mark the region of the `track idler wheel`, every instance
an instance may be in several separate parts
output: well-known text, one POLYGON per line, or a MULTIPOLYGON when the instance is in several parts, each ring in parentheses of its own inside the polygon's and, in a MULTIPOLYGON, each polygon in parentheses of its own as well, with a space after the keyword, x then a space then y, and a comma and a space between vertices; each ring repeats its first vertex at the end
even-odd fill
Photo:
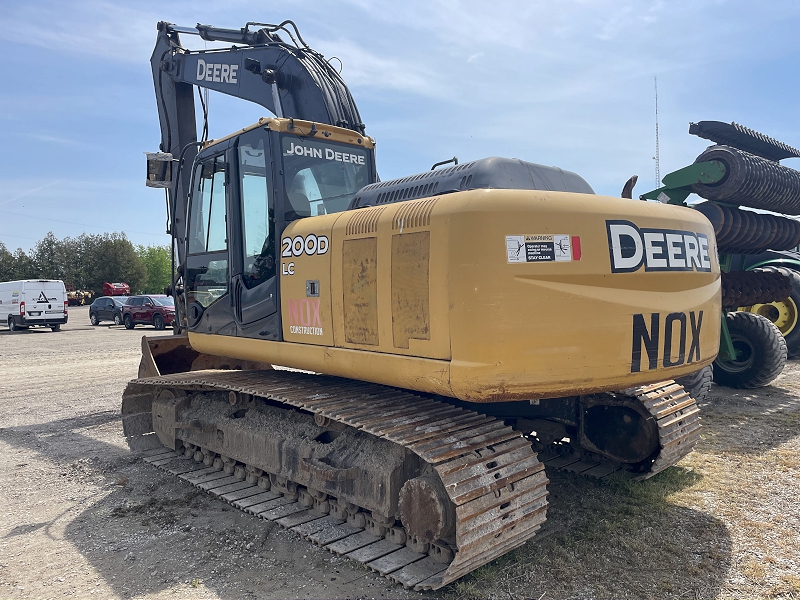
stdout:
POLYGON ((644 461, 657 453, 659 446, 658 428, 654 418, 641 404, 627 396, 616 396, 612 394, 596 394, 581 397, 580 408, 579 442, 582 447, 619 463, 634 464, 644 461))
POLYGON ((453 541, 455 529, 455 506, 448 496, 439 478, 433 475, 424 475, 407 481, 401 489, 399 499, 399 509, 401 520, 409 536, 417 543, 428 544, 440 539, 453 541))

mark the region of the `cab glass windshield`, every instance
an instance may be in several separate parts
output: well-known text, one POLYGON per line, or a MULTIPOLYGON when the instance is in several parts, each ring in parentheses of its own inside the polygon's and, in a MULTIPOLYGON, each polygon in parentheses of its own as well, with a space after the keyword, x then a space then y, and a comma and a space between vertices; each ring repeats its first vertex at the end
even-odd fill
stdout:
POLYGON ((154 297, 152 299, 155 304, 161 306, 170 307, 174 307, 174 299, 171 297, 154 297))
POLYGON ((289 221, 299 218, 339 212, 344 211, 357 191, 370 183, 371 166, 369 162, 369 154, 366 149, 350 145, 289 135, 283 135, 282 140, 282 150, 286 191, 288 202, 285 218, 289 221))

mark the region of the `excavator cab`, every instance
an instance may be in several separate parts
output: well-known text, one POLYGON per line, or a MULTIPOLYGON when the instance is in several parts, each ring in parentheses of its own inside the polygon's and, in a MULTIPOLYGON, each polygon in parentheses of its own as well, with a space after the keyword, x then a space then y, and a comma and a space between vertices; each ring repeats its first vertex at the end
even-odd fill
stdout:
POLYGON ((233 136, 206 144, 194 160, 191 173, 191 190, 188 202, 183 272, 183 297, 186 309, 186 327, 191 331, 272 340, 281 340, 279 289, 279 268, 291 269, 291 259, 299 254, 321 254, 327 251, 327 243, 311 238, 295 243, 281 243, 279 236, 291 222, 307 217, 337 213, 346 210, 357 191, 376 180, 373 141, 369 138, 347 130, 290 119, 262 119, 256 124, 233 136))

